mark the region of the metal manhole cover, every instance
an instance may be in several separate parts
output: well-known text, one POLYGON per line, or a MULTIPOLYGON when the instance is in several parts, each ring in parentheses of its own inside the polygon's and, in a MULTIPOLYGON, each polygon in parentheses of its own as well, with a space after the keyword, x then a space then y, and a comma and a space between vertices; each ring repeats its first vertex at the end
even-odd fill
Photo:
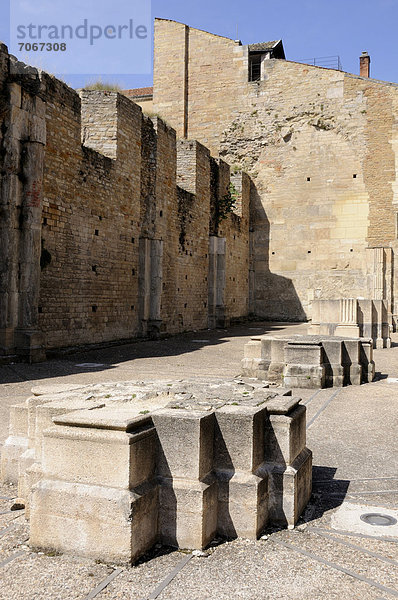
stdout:
POLYGON ((366 513, 361 515, 360 514, 360 519, 364 522, 369 525, 376 526, 392 526, 397 524, 397 520, 389 515, 378 513, 366 513))

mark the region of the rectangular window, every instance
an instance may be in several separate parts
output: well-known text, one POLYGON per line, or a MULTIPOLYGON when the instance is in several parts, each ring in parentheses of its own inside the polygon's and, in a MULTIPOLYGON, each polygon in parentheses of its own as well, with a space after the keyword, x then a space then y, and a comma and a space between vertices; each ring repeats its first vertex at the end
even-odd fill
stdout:
POLYGON ((253 54, 249 55, 249 81, 260 81, 261 77, 261 61, 262 55, 260 54, 253 54))

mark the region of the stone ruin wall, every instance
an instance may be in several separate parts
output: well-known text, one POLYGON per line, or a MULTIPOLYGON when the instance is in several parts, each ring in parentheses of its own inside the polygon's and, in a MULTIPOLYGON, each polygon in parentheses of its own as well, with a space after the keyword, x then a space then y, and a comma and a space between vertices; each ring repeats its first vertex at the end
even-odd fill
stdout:
MULTIPOLYGON (((0 343, 3 354, 12 354, 18 345, 54 348, 205 328, 209 325, 209 299, 221 294, 224 302, 223 317, 228 320, 248 315, 248 245, 250 180, 243 174, 233 176, 239 193, 239 207, 221 223, 226 249, 224 268, 210 281, 210 215, 222 189, 212 189, 210 154, 207 148, 194 141, 176 140, 176 132, 162 120, 143 116, 141 108, 122 95, 111 92, 83 91, 79 94, 54 77, 25 68, 22 76, 9 59, 6 46, 0 46, 2 176, 2 220, 0 241, 3 251, 0 293, 1 302, 0 343), (19 342, 19 332, 23 332, 23 342, 19 342)), ((222 161, 216 168, 221 169, 229 187, 229 166, 222 161)))
POLYGON ((258 316, 283 320, 301 320, 312 317, 312 300, 346 297, 382 298, 388 300, 395 315, 398 311, 393 291, 397 284, 397 276, 391 270, 388 253, 396 251, 398 202, 396 178, 398 86, 336 71, 282 60, 264 60, 264 80, 248 82, 248 48, 228 39, 191 28, 179 23, 157 19, 155 25, 154 109, 171 123, 181 135, 185 132, 207 146, 234 167, 244 168, 252 177, 253 231, 251 242, 254 258, 251 291, 251 308, 258 316), (386 247, 386 259, 378 273, 376 247, 386 247))

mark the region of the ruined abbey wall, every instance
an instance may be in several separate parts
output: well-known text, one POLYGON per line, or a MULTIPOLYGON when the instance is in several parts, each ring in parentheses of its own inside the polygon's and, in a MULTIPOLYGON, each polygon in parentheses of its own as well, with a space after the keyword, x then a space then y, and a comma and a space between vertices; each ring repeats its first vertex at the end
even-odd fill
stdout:
POLYGON ((168 120, 180 133, 199 140, 235 168, 243 168, 252 177, 252 256, 251 299, 252 311, 265 318, 296 320, 310 319, 313 300, 345 297, 384 298, 389 300, 392 312, 397 314, 398 309, 394 294, 398 281, 393 266, 393 256, 397 248, 397 226, 398 202, 396 176, 398 86, 336 71, 282 60, 264 60, 262 81, 248 81, 249 48, 229 39, 196 30, 175 22, 157 19, 155 26, 154 109, 168 120), (377 248, 385 248, 381 255, 377 248))
POLYGON ((228 164, 219 165, 211 158, 209 150, 198 142, 176 139, 176 132, 162 120, 143 116, 141 108, 125 97, 113 92, 83 91, 79 94, 55 78, 25 67, 9 58, 6 47, 0 46, 1 187, 0 346, 2 355, 20 354, 32 359, 43 357, 42 348, 56 348, 198 329, 227 322, 232 318, 246 316, 248 312, 248 244, 250 181, 244 174, 233 175, 237 191, 235 212, 216 225, 221 229, 215 233, 211 215, 223 192, 211 172, 222 170, 225 188, 229 188, 230 177, 228 164), (214 298, 219 300, 216 320, 214 298))

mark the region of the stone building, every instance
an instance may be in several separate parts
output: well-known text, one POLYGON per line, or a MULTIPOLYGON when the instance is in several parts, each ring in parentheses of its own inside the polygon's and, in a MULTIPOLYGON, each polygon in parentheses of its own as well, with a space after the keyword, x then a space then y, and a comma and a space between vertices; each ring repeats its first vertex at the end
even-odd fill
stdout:
POLYGON ((369 79, 370 58, 365 52, 361 57, 361 76, 286 60, 281 42, 248 45, 168 20, 157 19, 155 23, 155 44, 153 110, 163 116, 176 130, 178 136, 197 139, 230 164, 233 169, 245 169, 252 179, 250 311, 263 318, 282 320, 303 320, 311 318, 314 301, 348 298, 383 300, 390 325, 398 308, 395 298, 398 280, 394 264, 397 242, 398 191, 396 168, 398 147, 398 85, 369 79))

